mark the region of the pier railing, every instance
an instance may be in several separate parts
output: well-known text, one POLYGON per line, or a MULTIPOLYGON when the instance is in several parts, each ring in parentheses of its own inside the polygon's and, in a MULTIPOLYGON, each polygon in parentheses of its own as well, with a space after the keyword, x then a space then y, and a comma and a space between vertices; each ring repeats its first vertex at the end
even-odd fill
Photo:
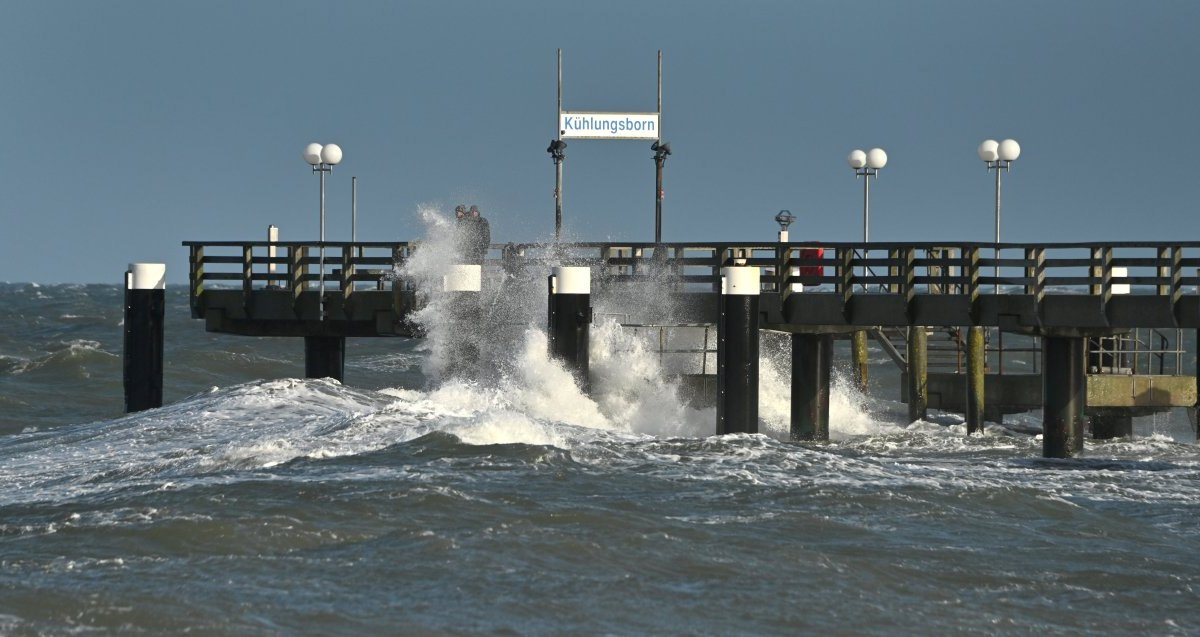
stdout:
MULTIPOLYGON (((978 307, 987 306, 993 314, 1004 314, 1007 306, 987 298, 1021 297, 1039 307, 1048 297, 1089 297, 1104 305, 1116 297, 1134 296, 1159 302, 1144 326, 1181 327, 1179 300, 1194 295, 1200 280, 1200 242, 1141 242, 1006 244, 955 242, 890 243, 630 243, 608 242, 559 244, 492 244, 485 266, 542 276, 551 264, 592 265, 603 282, 659 280, 686 291, 720 291, 720 268, 739 264, 763 267, 763 289, 787 297, 803 288, 805 294, 835 296, 844 308, 853 308, 856 299, 899 298, 898 310, 909 313, 906 323, 921 319, 912 311, 916 297, 952 297, 966 303, 969 321, 955 316, 950 324, 979 324, 978 307)), ((396 280, 398 268, 421 244, 417 242, 190 242, 191 292, 193 307, 208 285, 240 287, 248 298, 256 289, 285 289, 299 295, 323 281, 325 290, 348 296, 357 290, 396 280)))

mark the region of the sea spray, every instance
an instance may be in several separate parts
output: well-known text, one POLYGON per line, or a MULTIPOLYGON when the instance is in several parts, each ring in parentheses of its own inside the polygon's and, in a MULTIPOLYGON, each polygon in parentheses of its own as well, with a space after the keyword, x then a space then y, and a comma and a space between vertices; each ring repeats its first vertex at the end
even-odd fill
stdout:
MULTIPOLYGON (((760 432, 781 440, 787 440, 790 436, 791 398, 791 334, 764 331, 760 351, 759 410, 760 432)), ((829 427, 831 440, 845 440, 852 437, 880 434, 899 430, 896 425, 882 420, 870 410, 871 401, 854 387, 843 370, 835 368, 831 374, 829 427)))
POLYGON ((714 426, 713 409, 692 409, 682 403, 679 393, 678 377, 667 374, 658 355, 647 346, 646 337, 607 319, 593 327, 591 353, 593 388, 601 409, 608 417, 625 424, 630 431, 661 436, 677 437, 686 436, 693 437, 712 435, 714 426))

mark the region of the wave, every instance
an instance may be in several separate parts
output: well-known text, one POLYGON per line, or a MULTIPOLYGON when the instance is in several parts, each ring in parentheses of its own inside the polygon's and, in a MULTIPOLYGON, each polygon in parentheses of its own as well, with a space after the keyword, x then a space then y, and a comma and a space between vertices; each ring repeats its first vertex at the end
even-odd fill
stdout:
POLYGON ((120 356, 103 349, 100 341, 77 339, 68 341, 60 341, 50 344, 51 350, 39 356, 28 357, 0 355, 0 376, 13 376, 25 374, 36 374, 50 376, 54 381, 59 381, 63 378, 88 379, 97 368, 107 372, 120 363, 120 356))

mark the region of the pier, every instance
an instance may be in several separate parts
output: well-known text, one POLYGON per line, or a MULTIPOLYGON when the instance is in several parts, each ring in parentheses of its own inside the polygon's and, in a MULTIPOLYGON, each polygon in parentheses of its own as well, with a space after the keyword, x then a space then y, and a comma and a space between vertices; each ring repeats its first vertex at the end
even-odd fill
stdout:
MULTIPOLYGON (((609 243, 492 245, 482 270, 502 270, 515 279, 545 282, 553 267, 589 268, 591 299, 613 298, 633 286, 654 284, 662 290, 662 308, 635 308, 660 325, 712 325, 717 331, 718 374, 731 330, 768 330, 793 334, 793 438, 823 440, 828 434, 828 388, 832 338, 855 338, 855 370, 865 365, 865 333, 871 333, 906 366, 906 401, 915 420, 930 406, 965 412, 970 432, 982 428, 982 418, 1034 404, 1044 408, 1046 456, 1070 456, 1082 448, 1084 411, 1101 405, 1120 436, 1127 414, 1196 404, 1196 380, 1176 366, 1174 373, 1155 380, 1134 374, 1112 374, 1113 365, 1088 364, 1088 340, 1110 338, 1136 329, 1195 330, 1200 328, 1200 242, 1141 242, 1010 244, 953 242, 893 243, 609 243), (982 328, 1036 339, 1042 363, 1037 381, 1024 374, 988 374, 982 328), (929 333, 954 330, 965 366, 950 381, 928 371, 929 333), (725 321, 733 302, 721 301, 724 282, 742 268, 756 270, 756 296, 751 315, 725 321), (887 333, 904 332, 903 354, 887 333), (1106 379, 1096 380, 1103 367, 1110 368, 1106 379)), ((304 337, 308 375, 342 378, 341 354, 346 337, 420 336, 409 318, 419 304, 417 284, 399 273, 420 243, 352 242, 190 242, 190 311, 212 332, 260 336, 304 337)), ((757 379, 735 374, 717 382, 718 403, 756 410, 742 394, 757 392, 757 379), (724 395, 724 387, 736 378, 737 396, 724 395)), ((745 430, 747 418, 717 410, 721 432, 745 430)))

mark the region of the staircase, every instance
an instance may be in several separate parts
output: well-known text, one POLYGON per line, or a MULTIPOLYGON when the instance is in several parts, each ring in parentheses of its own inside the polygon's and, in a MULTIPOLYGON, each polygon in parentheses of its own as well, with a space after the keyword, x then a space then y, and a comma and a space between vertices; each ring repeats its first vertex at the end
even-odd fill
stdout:
MULTIPOLYGON (((937 371, 941 372, 962 373, 966 371, 966 334, 963 328, 953 327, 944 328, 927 328, 927 367, 930 372, 937 371)), ((870 334, 889 356, 901 371, 907 370, 907 328, 879 327, 870 330, 870 334)))

